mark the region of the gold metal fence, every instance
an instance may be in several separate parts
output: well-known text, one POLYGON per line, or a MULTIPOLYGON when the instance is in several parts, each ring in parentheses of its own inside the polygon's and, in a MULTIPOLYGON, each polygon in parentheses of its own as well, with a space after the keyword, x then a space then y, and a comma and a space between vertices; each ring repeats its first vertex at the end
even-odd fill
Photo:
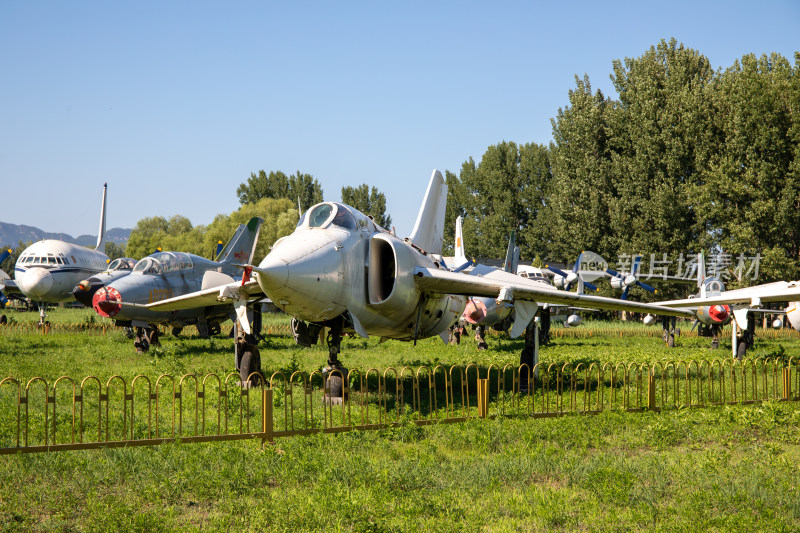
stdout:
POLYGON ((754 402, 800 400, 800 361, 769 359, 665 361, 650 363, 539 364, 535 367, 506 365, 400 368, 353 370, 343 379, 343 398, 331 399, 330 380, 344 378, 337 370, 325 379, 321 372, 285 374, 277 371, 267 379, 255 373, 251 377, 255 384, 243 387, 237 373, 173 376, 164 374, 153 380, 141 374, 129 380, 116 374, 105 381, 92 375, 79 382, 62 376, 51 383, 39 376, 25 382, 10 376, 0 381, 0 454, 25 453, 107 447, 154 445, 172 441, 193 442, 250 439, 272 442, 277 438, 311 434, 382 429, 407 424, 458 423, 472 418, 525 416, 535 418, 617 411, 661 410, 754 402))

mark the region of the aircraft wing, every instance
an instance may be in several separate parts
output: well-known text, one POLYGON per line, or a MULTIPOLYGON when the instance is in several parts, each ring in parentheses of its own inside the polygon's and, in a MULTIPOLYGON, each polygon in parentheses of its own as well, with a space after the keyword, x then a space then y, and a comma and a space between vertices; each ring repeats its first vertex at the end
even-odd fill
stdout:
POLYGON ((779 282, 722 292, 718 295, 696 298, 655 302, 654 305, 675 308, 684 308, 714 305, 735 305, 739 304, 757 307, 762 303, 800 301, 800 282, 779 282))
POLYGON ((445 270, 417 267, 415 271, 415 282, 420 289, 444 294, 457 294, 471 296, 481 296, 573 306, 589 306, 595 309, 618 310, 693 318, 695 313, 682 309, 629 301, 563 291, 498 270, 493 270, 481 276, 450 272, 445 270))
POLYGON ((265 296, 256 280, 251 280, 243 284, 239 281, 218 286, 149 304, 144 307, 152 310, 161 311, 169 311, 217 305, 230 305, 236 300, 256 298, 265 296))

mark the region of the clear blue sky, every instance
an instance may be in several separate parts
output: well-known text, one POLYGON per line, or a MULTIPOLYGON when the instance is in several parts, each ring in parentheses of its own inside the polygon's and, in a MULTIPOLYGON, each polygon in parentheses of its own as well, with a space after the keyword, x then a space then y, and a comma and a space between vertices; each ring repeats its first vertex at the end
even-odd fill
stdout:
POLYGON ((0 174, 3 203, 0 220, 75 235, 96 232, 102 183, 109 182, 109 227, 133 227, 141 217, 183 214, 197 226, 238 208, 235 188, 258 169, 310 173, 321 183, 327 200, 338 200, 342 186, 367 183, 384 192, 399 236, 410 234, 432 168, 457 172, 469 157, 479 160, 488 146, 503 141, 548 143, 552 138, 551 118, 566 104, 576 76, 589 75, 592 86, 615 98, 609 79, 613 60, 641 56, 649 47, 671 36, 708 57, 714 68, 727 68, 744 54, 779 52, 794 63, 793 52, 800 49, 800 1, 567 2, 237 2, 169 1, 106 2, 6 0, 0 3, 0 174))

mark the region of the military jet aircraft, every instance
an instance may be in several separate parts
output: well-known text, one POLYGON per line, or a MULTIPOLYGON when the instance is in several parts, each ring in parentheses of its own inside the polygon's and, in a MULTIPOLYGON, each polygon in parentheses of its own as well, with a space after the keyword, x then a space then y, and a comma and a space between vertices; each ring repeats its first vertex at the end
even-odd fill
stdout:
POLYGON ((124 257, 115 259, 110 262, 106 270, 84 280, 82 280, 74 287, 72 292, 75 299, 80 303, 87 307, 92 307, 94 294, 102 287, 104 287, 131 273, 137 261, 131 258, 124 257))
MULTIPOLYGON (((149 309, 168 310, 225 303, 230 299, 242 301, 265 294, 279 307, 296 319, 299 341, 310 342, 322 326, 328 327, 329 369, 342 368, 338 358, 343 331, 352 331, 363 337, 375 335, 385 339, 411 340, 438 335, 446 341, 449 328, 463 312, 468 296, 490 296, 500 301, 514 304, 516 317, 511 329, 512 336, 519 336, 531 321, 538 308, 537 302, 571 305, 580 304, 598 308, 660 313, 672 316, 694 316, 691 312, 639 303, 559 291, 547 283, 496 270, 480 275, 449 271, 441 264, 441 256, 447 188, 439 171, 434 170, 411 236, 403 240, 375 224, 371 218, 344 204, 324 202, 311 207, 301 218, 294 232, 276 241, 270 252, 258 266, 251 266, 255 281, 236 283, 148 305, 149 309)), ((240 367, 243 378, 256 368, 240 367)))
POLYGON ((135 345, 138 351, 146 351, 158 335, 155 324, 165 324, 173 327, 173 333, 178 334, 183 326, 195 323, 202 337, 219 332, 220 323, 228 319, 233 311, 229 306, 198 307, 176 311, 153 310, 148 304, 190 293, 233 283, 243 272, 240 265, 251 264, 263 218, 254 217, 246 224, 241 224, 215 261, 191 254, 179 252, 157 252, 146 257, 136 263, 129 275, 120 278, 108 285, 97 290, 92 299, 93 308, 100 316, 114 318, 116 325, 136 328, 135 345))

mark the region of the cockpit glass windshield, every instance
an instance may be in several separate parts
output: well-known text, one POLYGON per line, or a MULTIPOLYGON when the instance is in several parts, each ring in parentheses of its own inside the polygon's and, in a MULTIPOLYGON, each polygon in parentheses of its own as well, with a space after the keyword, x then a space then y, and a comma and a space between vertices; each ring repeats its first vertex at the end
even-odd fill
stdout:
POLYGON ((108 267, 108 271, 117 270, 132 270, 136 263, 133 259, 127 258, 117 258, 110 263, 108 267))
POLYGON ((335 204, 336 208, 336 213, 332 221, 333 224, 340 227, 348 229, 356 230, 356 223, 354 217, 346 207, 340 204, 335 204))
POLYGON ((296 227, 298 227, 302 226, 305 220, 307 211, 306 213, 305 211, 300 217, 296 227))
POLYGON ((324 203, 316 206, 309 212, 309 227, 316 228, 316 227, 320 228, 325 227, 328 220, 333 210, 333 206, 330 204, 324 203))
POLYGON ((155 274, 171 272, 187 269, 191 269, 193 265, 191 258, 188 254, 179 252, 158 252, 140 260, 133 269, 133 272, 141 272, 147 274, 155 274))

